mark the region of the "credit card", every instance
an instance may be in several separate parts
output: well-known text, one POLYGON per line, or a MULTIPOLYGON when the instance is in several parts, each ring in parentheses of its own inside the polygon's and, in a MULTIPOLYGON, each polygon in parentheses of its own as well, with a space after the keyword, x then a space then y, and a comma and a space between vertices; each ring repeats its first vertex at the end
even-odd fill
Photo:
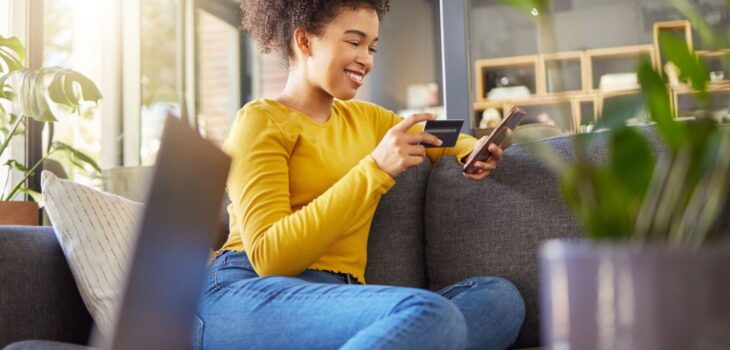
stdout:
POLYGON ((450 119, 448 120, 432 120, 426 121, 424 131, 434 135, 444 142, 441 146, 437 146, 426 143, 422 143, 425 148, 448 147, 453 147, 456 143, 464 121, 463 119, 450 119))

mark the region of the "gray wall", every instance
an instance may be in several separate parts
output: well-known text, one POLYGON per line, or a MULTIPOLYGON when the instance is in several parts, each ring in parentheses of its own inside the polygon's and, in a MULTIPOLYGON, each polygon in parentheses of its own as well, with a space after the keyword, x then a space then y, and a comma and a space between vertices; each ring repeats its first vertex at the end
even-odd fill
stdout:
MULTIPOLYGON (((376 103, 393 110, 406 108, 406 88, 409 84, 435 82, 441 86, 439 2, 435 0, 395 0, 390 2, 391 10, 381 23, 379 50, 375 59, 375 67, 356 98, 376 103)), ((556 8, 553 14, 553 35, 557 51, 567 51, 644 44, 651 44, 653 40, 652 24, 657 21, 681 19, 668 0, 551 0, 556 8)), ((497 0, 471 0, 472 6, 470 13, 471 59, 505 57, 538 53, 537 26, 529 16, 503 5, 497 0)), ((730 9, 723 0, 690 0, 711 24, 728 27, 730 9)), ((696 50, 704 47, 696 37, 696 50)))
POLYGON ((357 98, 375 103, 393 110, 406 108, 406 87, 411 84, 435 82, 441 85, 440 50, 440 34, 438 22, 438 1, 426 0, 395 0, 390 2, 391 9, 381 24, 378 48, 378 52, 375 57, 374 69, 366 79, 365 83, 358 93, 357 98))
MULTIPOLYGON (((645 44, 651 44, 653 40, 653 23, 659 21, 674 20, 683 18, 667 0, 552 0, 556 8, 553 14, 553 34, 557 51, 566 51, 645 44)), ((472 59, 505 57, 538 53, 537 34, 537 26, 531 18, 494 0, 473 0, 470 25, 472 45, 471 51, 472 59)), ((730 11, 724 0, 690 0, 711 24, 727 27, 730 11)), ((698 40, 694 40, 700 49, 703 45, 698 40)))

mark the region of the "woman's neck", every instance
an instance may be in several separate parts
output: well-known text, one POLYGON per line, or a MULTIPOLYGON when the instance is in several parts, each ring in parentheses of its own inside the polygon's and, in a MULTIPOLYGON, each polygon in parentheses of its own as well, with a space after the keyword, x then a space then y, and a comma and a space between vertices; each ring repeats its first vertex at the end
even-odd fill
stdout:
POLYGON ((275 99, 280 103, 304 114, 316 122, 325 123, 329 118, 334 98, 322 90, 313 86, 305 79, 294 71, 291 71, 288 77, 286 85, 282 93, 275 99))

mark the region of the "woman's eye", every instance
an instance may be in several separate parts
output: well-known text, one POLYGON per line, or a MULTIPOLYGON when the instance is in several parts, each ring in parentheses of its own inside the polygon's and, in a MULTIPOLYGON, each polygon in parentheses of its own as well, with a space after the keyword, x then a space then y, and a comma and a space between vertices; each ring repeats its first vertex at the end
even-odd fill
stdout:
POLYGON ((359 44, 359 42, 355 41, 348 41, 346 42, 352 45, 352 46, 357 47, 359 44))
POLYGON ((372 54, 373 54, 377 53, 377 49, 373 48, 369 48, 369 52, 372 54))

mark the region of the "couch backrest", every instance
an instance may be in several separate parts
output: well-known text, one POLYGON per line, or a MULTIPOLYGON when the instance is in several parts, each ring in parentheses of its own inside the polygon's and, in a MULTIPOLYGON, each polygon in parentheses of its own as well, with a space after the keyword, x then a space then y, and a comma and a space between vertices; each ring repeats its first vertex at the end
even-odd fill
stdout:
POLYGON ((0 226, 0 291, 0 349, 15 341, 31 339, 51 340, 81 344, 86 344, 92 325, 92 319, 83 303, 62 251, 51 227, 24 227, 0 226))
MULTIPOLYGON (((564 203, 559 191, 557 177, 524 145, 517 145, 508 149, 498 169, 481 183, 466 179, 461 174, 461 167, 454 158, 446 158, 436 165, 430 176, 425 205, 425 223, 427 271, 430 281, 430 289, 436 290, 468 277, 489 275, 504 277, 517 286, 526 302, 526 319, 515 347, 539 346, 538 314, 538 295, 539 283, 537 253, 540 243, 549 238, 582 236, 582 230, 575 218, 564 203)), ((574 160, 574 136, 566 136, 538 141, 539 146, 553 148, 564 160, 574 160)), ((606 138, 604 134, 597 136, 597 141, 588 154, 590 159, 600 161, 607 157, 606 138)), ((659 140, 652 128, 643 128, 657 152, 663 153, 659 140)))
POLYGON ((381 198, 371 225, 368 246, 368 260, 366 272, 366 279, 368 284, 376 284, 393 285, 426 288, 428 284, 425 268, 423 224, 423 204, 425 200, 426 188, 431 167, 427 157, 425 162, 400 174, 396 179, 396 184, 381 198))

